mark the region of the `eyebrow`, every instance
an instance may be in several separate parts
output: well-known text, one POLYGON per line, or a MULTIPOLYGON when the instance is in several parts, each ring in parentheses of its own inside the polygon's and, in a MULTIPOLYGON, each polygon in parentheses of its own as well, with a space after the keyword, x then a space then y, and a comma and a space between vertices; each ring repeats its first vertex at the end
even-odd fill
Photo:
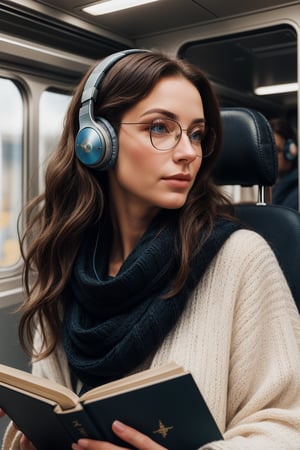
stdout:
MULTIPOLYGON (((155 108, 148 110, 140 116, 142 117, 146 116, 146 115, 155 113, 164 115, 165 116, 169 118, 174 120, 178 120, 178 116, 175 114, 167 110, 159 108, 155 108)), ((192 121, 192 124, 201 122, 203 123, 207 122, 206 121, 204 117, 200 118, 197 118, 192 121)))

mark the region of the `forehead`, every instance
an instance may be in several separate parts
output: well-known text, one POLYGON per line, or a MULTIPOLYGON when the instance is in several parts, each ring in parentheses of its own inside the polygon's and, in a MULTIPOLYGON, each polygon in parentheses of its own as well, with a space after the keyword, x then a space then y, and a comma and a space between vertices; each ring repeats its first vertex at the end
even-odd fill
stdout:
POLYGON ((129 112, 140 115, 145 113, 146 111, 154 108, 161 109, 172 112, 179 117, 184 113, 191 116, 192 118, 197 117, 203 117, 203 106, 200 94, 197 88, 188 80, 182 76, 175 76, 171 77, 162 78, 154 87, 148 95, 134 106, 129 112))

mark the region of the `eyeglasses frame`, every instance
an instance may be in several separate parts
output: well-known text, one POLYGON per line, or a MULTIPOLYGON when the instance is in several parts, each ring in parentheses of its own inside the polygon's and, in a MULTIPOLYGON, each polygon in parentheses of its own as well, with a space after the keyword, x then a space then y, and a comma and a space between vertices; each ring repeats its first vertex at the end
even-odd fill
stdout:
MULTIPOLYGON (((182 134, 184 132, 188 133, 188 129, 186 129, 182 128, 181 124, 176 120, 168 117, 169 118, 156 118, 149 122, 119 122, 119 125, 149 125, 149 136, 151 144, 155 150, 156 150, 163 153, 169 151, 174 150, 181 140, 182 134), (160 149, 158 148, 153 144, 151 131, 150 127, 153 123, 154 122, 159 120, 167 120, 173 122, 177 124, 180 130, 180 135, 176 143, 172 147, 165 149, 160 149)), ((215 140, 215 132, 213 128, 207 126, 205 118, 204 120, 200 122, 205 124, 206 129, 205 136, 203 140, 205 140, 209 132, 212 132, 214 136, 214 142, 215 140)), ((212 154, 214 150, 214 144, 208 154, 203 155, 203 149, 202 152, 202 158, 206 158, 212 154)), ((197 155, 195 156, 199 156, 201 155, 197 155)))

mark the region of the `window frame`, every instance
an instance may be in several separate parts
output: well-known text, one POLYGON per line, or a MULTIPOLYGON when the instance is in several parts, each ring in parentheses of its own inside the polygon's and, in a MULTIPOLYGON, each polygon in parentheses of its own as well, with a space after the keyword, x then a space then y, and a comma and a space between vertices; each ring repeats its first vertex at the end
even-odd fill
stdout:
MULTIPOLYGON (((23 135, 21 139, 22 145, 22 169, 21 173, 22 179, 21 208, 27 203, 29 199, 35 196, 40 192, 39 183, 39 110, 40 100, 43 92, 51 90, 52 91, 72 95, 72 91, 74 86, 74 80, 68 79, 64 82, 46 77, 44 71, 42 75, 25 73, 20 69, 14 67, 13 71, 0 68, 0 77, 5 78, 15 83, 20 92, 23 103, 23 135)), ((21 257, 16 263, 10 266, 0 268, 0 307, 3 307, 20 303, 23 294, 22 283, 22 273, 23 265, 21 257)), ((20 225, 22 228, 22 221, 20 225)))

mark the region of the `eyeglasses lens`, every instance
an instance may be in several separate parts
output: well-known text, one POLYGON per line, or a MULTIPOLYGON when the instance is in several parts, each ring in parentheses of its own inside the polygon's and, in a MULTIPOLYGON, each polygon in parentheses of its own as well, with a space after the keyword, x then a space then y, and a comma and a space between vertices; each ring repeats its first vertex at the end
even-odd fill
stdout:
MULTIPOLYGON (((149 128, 151 143, 158 150, 163 151, 175 148, 181 138, 183 130, 178 122, 172 119, 154 119, 151 123, 149 128)), ((205 123, 199 123, 189 130, 187 132, 191 144, 198 155, 205 157, 212 153, 213 148, 210 144, 208 149, 203 143, 209 130, 205 123)))
POLYGON ((175 147, 177 143, 180 139, 182 132, 180 125, 176 122, 172 120, 166 119, 159 119, 153 121, 150 125, 150 136, 152 144, 156 149, 161 150, 167 150, 175 147))

